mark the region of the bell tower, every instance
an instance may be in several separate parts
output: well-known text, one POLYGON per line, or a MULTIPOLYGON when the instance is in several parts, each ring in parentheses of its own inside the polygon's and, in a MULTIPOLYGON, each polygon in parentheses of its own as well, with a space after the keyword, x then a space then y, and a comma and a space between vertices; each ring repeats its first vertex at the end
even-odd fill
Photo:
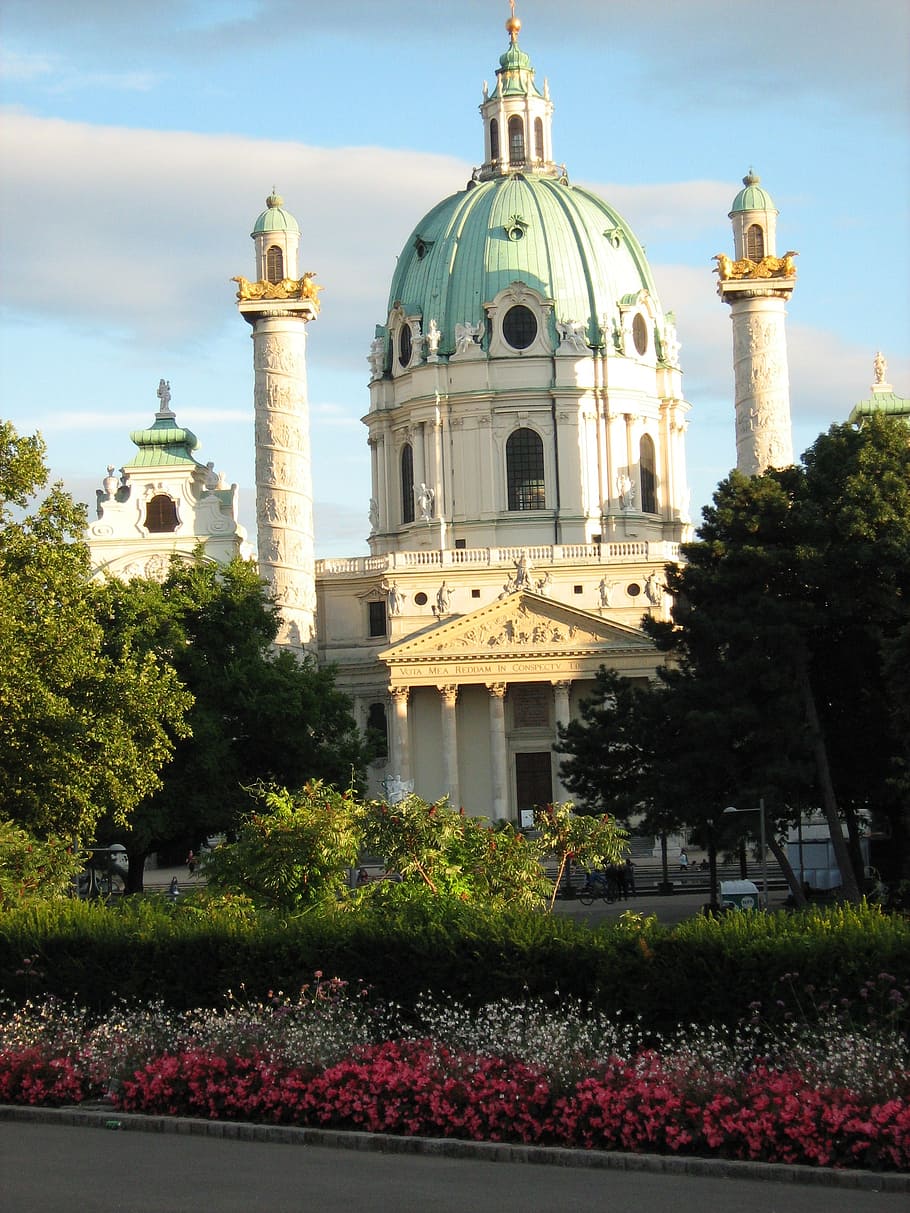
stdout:
POLYGON ((778 213, 769 194, 760 186, 760 178, 750 170, 729 214, 733 226, 734 258, 717 253, 718 295, 730 306, 733 329, 737 469, 747 475, 757 475, 769 467, 785 467, 793 462, 788 365, 785 326, 786 304, 796 284, 795 251, 776 256, 776 221, 778 213))
POLYGON ((312 650, 315 646, 315 613, 316 609, 311 457, 306 367, 306 327, 319 313, 318 290, 311 271, 298 278, 299 225, 273 190, 251 233, 255 246, 256 281, 236 276, 238 312, 252 327, 254 357, 255 459, 258 563, 262 577, 271 584, 283 622, 276 643, 293 649, 312 650))

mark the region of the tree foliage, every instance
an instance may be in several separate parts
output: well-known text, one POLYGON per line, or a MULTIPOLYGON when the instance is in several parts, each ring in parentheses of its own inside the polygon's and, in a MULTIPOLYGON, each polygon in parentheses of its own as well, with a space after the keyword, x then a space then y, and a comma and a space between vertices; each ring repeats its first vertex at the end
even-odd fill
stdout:
POLYGON ((493 826, 484 818, 473 818, 451 808, 445 800, 429 803, 412 794, 392 806, 379 801, 366 804, 360 811, 363 845, 367 853, 381 856, 388 869, 400 875, 404 883, 424 886, 434 896, 455 896, 467 901, 479 901, 489 905, 503 904, 539 906, 550 890, 540 864, 540 850, 509 824, 493 826))
POLYGON ((36 504, 33 497, 47 483, 43 444, 38 437, 20 438, 11 424, 0 423, 0 690, 0 813, 34 835, 62 834, 75 845, 88 840, 102 814, 123 823, 138 801, 159 787, 159 769, 172 752, 187 703, 172 668, 127 648, 116 654, 106 652, 98 610, 98 592, 91 580, 88 550, 82 540, 86 515, 57 484, 36 504))
POLYGON ((847 894, 858 895, 859 813, 887 821, 906 872, 910 861, 910 815, 905 781, 907 747, 899 725, 906 670, 901 661, 910 613, 910 454, 905 426, 886 418, 872 418, 860 429, 843 424, 820 436, 799 465, 748 478, 734 471, 718 488, 698 530, 698 541, 683 547, 684 564, 667 568, 667 583, 674 602, 672 623, 645 619, 643 626, 673 661, 653 688, 636 691, 605 675, 582 713, 582 726, 560 729, 566 783, 605 806, 633 799, 679 823, 715 822, 725 803, 744 807, 765 798, 772 828, 781 827, 808 803, 825 807, 847 894), (849 829, 851 855, 841 833, 841 816, 849 829))
POLYGON ((297 913, 337 899, 348 885, 348 870, 358 862, 360 833, 350 793, 341 793, 316 780, 294 793, 278 787, 260 787, 255 794, 261 806, 247 817, 239 828, 237 840, 203 856, 202 865, 209 889, 216 893, 240 893, 257 907, 297 913))
POLYGON ((569 863, 588 870, 621 864, 626 858, 628 833, 606 814, 597 817, 576 815, 572 803, 561 803, 535 809, 534 822, 538 835, 538 845, 543 854, 555 855, 557 862, 557 873, 550 896, 551 910, 564 874, 569 863))
POLYGON ((58 838, 37 839, 10 821, 0 820, 0 909, 6 909, 32 901, 45 901, 52 898, 63 896, 83 865, 83 857, 64 841, 58 838))
POLYGON ((108 822, 105 836, 125 842, 131 859, 131 887, 137 887, 145 854, 164 845, 196 846, 208 835, 232 830, 250 807, 248 788, 259 783, 299 788, 315 778, 343 787, 359 785, 365 765, 366 749, 352 716, 350 699, 336 688, 333 671, 286 650, 272 648, 278 629, 277 611, 254 565, 237 559, 226 566, 213 564, 198 553, 193 562, 173 562, 164 581, 110 582, 105 589, 105 643, 114 653, 134 649, 170 663, 194 700, 187 716, 190 736, 176 740, 174 756, 163 773, 163 786, 138 806, 127 833, 108 822))

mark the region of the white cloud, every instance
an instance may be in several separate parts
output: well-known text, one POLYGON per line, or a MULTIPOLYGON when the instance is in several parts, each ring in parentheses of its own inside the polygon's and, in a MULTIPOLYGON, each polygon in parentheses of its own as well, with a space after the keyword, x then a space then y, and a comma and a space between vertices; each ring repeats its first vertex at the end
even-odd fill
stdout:
POLYGON ((6 111, 0 134, 0 153, 7 168, 0 189, 0 244, 8 281, 16 281, 16 313, 58 317, 74 327, 113 326, 123 339, 177 348, 222 326, 233 305, 232 273, 251 273, 253 252, 248 233, 274 182, 303 226, 301 262, 314 265, 325 288, 320 329, 324 356, 337 357, 350 347, 351 334, 365 335, 384 315, 386 290, 396 254, 420 212, 464 183, 470 170, 455 158, 364 148, 327 149, 252 139, 89 126, 6 111), (25 222, 31 232, 41 231, 42 256, 35 259, 32 241, 21 239, 25 222))
POLYGON ((6 83, 31 81, 52 75, 55 71, 55 57, 41 53, 27 52, 18 52, 4 45, 0 50, 0 79, 6 83))

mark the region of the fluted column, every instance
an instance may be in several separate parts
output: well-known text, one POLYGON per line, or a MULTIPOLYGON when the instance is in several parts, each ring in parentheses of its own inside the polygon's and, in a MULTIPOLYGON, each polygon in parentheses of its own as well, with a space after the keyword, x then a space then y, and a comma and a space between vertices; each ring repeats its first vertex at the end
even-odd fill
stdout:
POLYGON ((393 709, 391 740, 392 774, 406 781, 412 779, 411 772, 409 737, 408 706, 409 687, 394 687, 390 691, 393 709))
POLYGON ((453 684, 438 687, 441 698, 444 784, 451 806, 457 809, 460 805, 460 797, 458 771, 458 759, 456 709, 458 686, 453 684))
POLYGON ((487 684, 489 700, 491 746, 492 800, 492 812, 494 820, 502 820, 508 818, 508 782, 504 703, 504 699, 507 687, 505 683, 487 684))
MULTIPOLYGON (((555 718, 556 724, 565 726, 570 721, 570 706, 569 697, 571 686, 571 681, 560 681, 553 684, 555 718)), ((557 801, 563 802, 571 798, 562 781, 559 774, 559 760, 557 755, 555 778, 555 793, 557 801)), ((559 741, 558 728, 554 740, 559 741)))

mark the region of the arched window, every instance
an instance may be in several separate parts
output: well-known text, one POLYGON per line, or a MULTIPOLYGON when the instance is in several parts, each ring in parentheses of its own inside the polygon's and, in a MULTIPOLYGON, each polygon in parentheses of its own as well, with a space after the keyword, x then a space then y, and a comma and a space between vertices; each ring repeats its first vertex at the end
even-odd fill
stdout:
POLYGON ((165 494, 157 494, 149 500, 147 504, 145 526, 150 533, 166 533, 173 532, 177 529, 178 523, 177 509, 173 500, 165 494))
POLYGON ((413 523, 415 515, 413 453, 411 445, 406 443, 403 447, 401 453, 401 519, 403 524, 413 523))
POLYGON ((494 117, 490 124, 490 157, 491 161, 496 161, 500 158, 499 131, 498 122, 494 117))
POLYGON ((267 280, 271 283, 276 283, 281 282, 284 277, 284 270, 283 251, 279 246, 273 245, 267 249, 266 264, 266 270, 267 280))
POLYGON ((509 146, 509 158, 510 164, 523 164, 526 158, 525 147, 524 125, 520 116, 514 115, 509 118, 508 126, 509 146))
POLYGON ((746 235, 746 247, 745 254, 747 258, 757 262, 762 260, 765 255, 764 234, 762 227, 758 224, 751 224, 747 230, 746 235))
POLYGON ((512 433, 506 443, 506 466, 508 501, 508 510, 542 510, 546 508, 544 471, 544 455, 542 438, 534 431, 527 428, 521 428, 512 433))
POLYGON ((650 436, 645 435, 640 439, 639 454, 639 467, 641 490, 641 508, 644 513, 657 513, 656 477, 655 464, 655 450, 653 441, 650 436))
POLYGON ((544 160, 544 141, 543 124, 542 119, 538 117, 534 122, 534 146, 536 159, 540 161, 544 160))

